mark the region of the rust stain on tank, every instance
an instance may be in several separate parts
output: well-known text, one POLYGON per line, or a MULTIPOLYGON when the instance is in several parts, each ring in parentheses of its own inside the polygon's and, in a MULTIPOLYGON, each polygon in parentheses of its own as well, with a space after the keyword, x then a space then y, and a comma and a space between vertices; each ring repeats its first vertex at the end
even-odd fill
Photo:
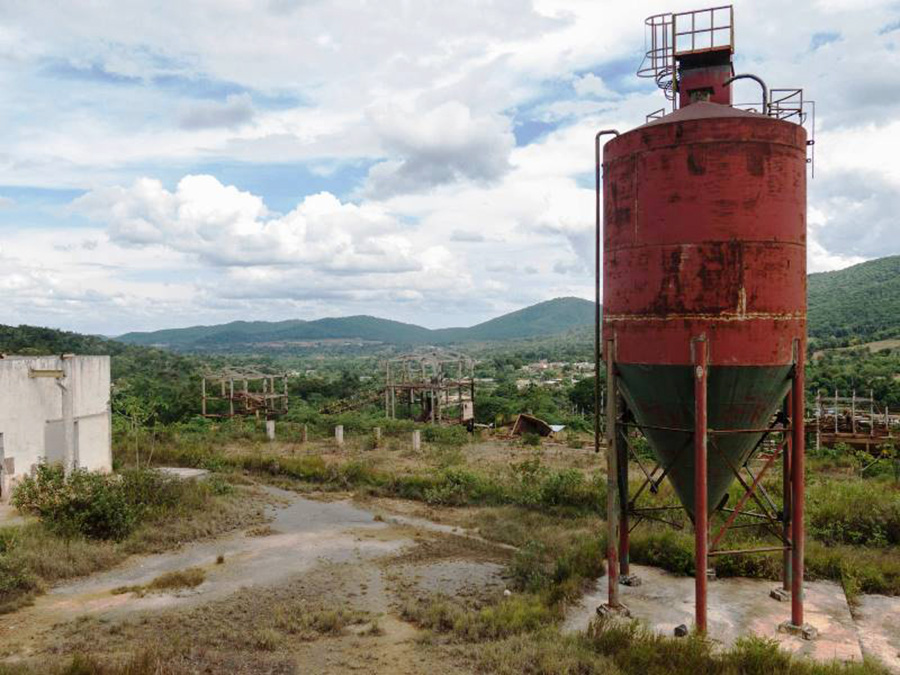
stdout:
POLYGON ((689 172, 693 175, 704 175, 706 172, 706 157, 704 152, 699 149, 694 149, 687 155, 687 164, 689 172))

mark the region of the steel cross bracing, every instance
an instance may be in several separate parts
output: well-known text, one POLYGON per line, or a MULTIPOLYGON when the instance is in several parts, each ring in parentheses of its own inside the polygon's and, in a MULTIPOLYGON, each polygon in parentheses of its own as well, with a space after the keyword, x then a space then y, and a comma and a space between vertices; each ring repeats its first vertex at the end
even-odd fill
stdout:
MULTIPOLYGON (((729 514, 712 539, 709 555, 714 556, 790 550, 790 539, 779 529, 784 523, 784 512, 780 511, 763 487, 763 479, 785 451, 791 431, 789 420, 779 413, 766 429, 708 430, 711 448, 725 460, 743 490, 734 508, 719 507, 716 511, 729 514), (714 437, 729 434, 762 432, 763 435, 741 468, 749 475, 749 482, 737 466, 718 448, 714 437), (780 546, 751 549, 726 549, 718 547, 731 529, 763 528, 780 542, 780 546), (763 455, 759 450, 772 433, 779 435, 773 451, 763 455), (763 465, 754 475, 750 464, 758 457, 764 460, 763 465), (759 511, 749 511, 745 508, 752 499, 759 511), (737 523, 737 519, 743 516, 757 522, 737 523)), ((680 530, 684 528, 683 524, 659 515, 674 511, 687 511, 683 506, 638 507, 637 501, 646 490, 656 495, 671 466, 680 461, 684 450, 693 446, 694 430, 688 429, 650 427, 622 420, 632 417, 620 397, 621 418, 615 426, 624 430, 658 429, 686 434, 686 442, 668 467, 657 462, 649 472, 635 449, 628 432, 619 434, 620 443, 624 444, 628 458, 636 464, 644 477, 634 494, 628 491, 622 501, 627 514, 636 518, 627 529, 630 534, 644 519, 660 522, 680 530)))

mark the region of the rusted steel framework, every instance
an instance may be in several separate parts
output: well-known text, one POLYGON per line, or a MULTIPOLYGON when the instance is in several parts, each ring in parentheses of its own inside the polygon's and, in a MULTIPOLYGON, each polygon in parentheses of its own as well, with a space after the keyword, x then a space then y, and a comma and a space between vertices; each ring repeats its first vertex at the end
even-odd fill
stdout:
MULTIPOLYGON (((607 370, 607 415, 609 611, 625 611, 617 587, 634 582, 629 569, 629 532, 647 519, 683 527, 682 510, 693 525, 695 544, 695 628, 707 631, 707 574, 717 556, 783 552, 783 590, 791 601, 790 619, 781 628, 813 635, 803 618, 804 358, 806 350, 806 195, 807 135, 800 116, 784 113, 786 102, 780 101, 777 115, 770 113, 767 88, 756 75, 733 75, 733 13, 730 6, 649 18, 648 23, 656 37, 639 74, 652 76, 673 101, 673 112, 608 140, 600 151, 600 133, 595 140, 597 156, 596 249, 599 281, 602 236, 602 334, 596 333, 597 349, 603 344, 607 370), (730 82, 741 77, 762 84, 762 109, 757 113, 733 107, 730 82), (770 534, 773 544, 747 549, 728 544, 728 532, 748 526, 770 534), (646 501, 667 478, 682 505, 653 506, 646 501), (649 469, 631 447, 630 435, 639 432, 649 441, 656 463, 649 469), (783 477, 780 501, 765 491, 763 480, 781 459, 783 477), (629 491, 629 460, 634 460, 645 478, 634 495, 629 491)), ((599 415, 594 419, 599 444, 599 415)))
MULTIPOLYGON (((734 13, 732 4, 698 10, 654 15, 646 19, 645 54, 637 73, 638 77, 653 79, 671 103, 670 112, 700 100, 728 105, 795 122, 809 129, 809 161, 814 178, 815 143, 815 102, 804 98, 803 90, 798 88, 779 88, 768 91, 764 82, 754 75, 745 74, 735 75, 732 63, 735 43, 734 36, 734 13), (763 93, 762 103, 733 103, 731 83, 746 78, 754 80, 761 85, 763 93)), ((663 117, 667 108, 662 108, 647 115, 646 122, 663 117)))
POLYGON ((874 451, 882 446, 895 444, 900 438, 900 417, 896 414, 892 415, 888 406, 882 406, 875 401, 874 394, 870 391, 868 397, 858 396, 855 390, 851 391, 851 396, 840 396, 841 391, 835 390, 832 395, 821 391, 817 393, 813 417, 806 421, 807 433, 815 436, 817 450, 823 445, 829 447, 842 443, 869 451, 874 451))
MULTIPOLYGON (((730 72, 730 61, 734 46, 733 10, 731 5, 677 13, 665 13, 652 16, 645 19, 646 33, 645 56, 637 73, 638 77, 652 78, 672 104, 672 111, 686 104, 682 74, 679 69, 679 57, 706 59, 704 66, 714 65, 702 55, 711 54, 720 58, 720 65, 727 65, 730 72)), ((692 75, 706 79, 712 73, 708 68, 701 72, 697 69, 692 75)), ((729 74, 725 74, 719 81, 726 79, 729 74)))
POLYGON ((382 399, 384 395, 383 390, 366 390, 362 391, 350 398, 330 402, 319 409, 319 414, 338 414, 355 410, 368 406, 382 399))
POLYGON ((203 373, 201 384, 201 415, 210 418, 228 418, 236 416, 251 416, 268 419, 287 413, 289 400, 287 375, 266 373, 250 368, 229 368, 218 371, 203 373))
POLYGON ((448 350, 430 350, 402 355, 384 362, 385 384, 384 395, 385 413, 388 418, 397 419, 398 401, 402 410, 405 405, 407 417, 416 417, 419 421, 435 423, 464 423, 474 419, 474 401, 475 395, 474 360, 465 354, 448 350))

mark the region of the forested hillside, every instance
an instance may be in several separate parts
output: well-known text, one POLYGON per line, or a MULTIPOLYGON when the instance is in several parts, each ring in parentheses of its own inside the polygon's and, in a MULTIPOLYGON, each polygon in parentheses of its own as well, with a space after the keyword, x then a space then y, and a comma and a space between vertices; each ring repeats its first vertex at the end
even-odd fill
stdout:
POLYGON ((277 322, 236 322, 213 326, 201 326, 122 335, 117 339, 125 343, 164 347, 184 351, 210 352, 215 351, 239 351, 263 345, 280 347, 315 341, 350 340, 397 345, 442 345, 454 343, 496 341, 535 338, 559 334, 591 324, 593 317, 593 303, 582 299, 570 297, 551 300, 510 313, 468 328, 429 329, 415 325, 369 316, 357 316, 321 319, 312 321, 292 320, 277 322))
POLYGON ((594 304, 581 298, 565 297, 536 304, 465 329, 449 329, 433 331, 445 340, 452 341, 496 341, 526 338, 535 338, 560 334, 570 330, 592 324, 594 317, 594 304))
POLYGON ((819 348, 869 342, 881 339, 900 336, 900 256, 892 256, 866 262, 841 270, 810 275, 808 283, 808 317, 810 338, 814 340, 814 347, 819 348))

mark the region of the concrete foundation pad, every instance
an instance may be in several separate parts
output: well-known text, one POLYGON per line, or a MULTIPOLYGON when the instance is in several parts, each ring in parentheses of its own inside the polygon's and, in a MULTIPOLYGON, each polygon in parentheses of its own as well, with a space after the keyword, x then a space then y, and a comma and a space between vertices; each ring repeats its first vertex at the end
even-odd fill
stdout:
MULTIPOLYGON (((769 596, 772 586, 772 581, 730 578, 709 583, 708 634, 713 640, 725 646, 730 646, 741 637, 753 634, 777 640, 784 649, 820 660, 861 661, 863 656, 858 633, 842 588, 832 582, 810 582, 806 583, 805 620, 818 631, 818 638, 812 641, 778 631, 778 625, 790 619, 790 605, 772 601, 769 596)), ((620 600, 629 608, 631 616, 642 621, 661 634, 671 636, 678 625, 694 626, 694 578, 676 576, 656 568, 632 565, 632 571, 641 577, 643 584, 637 587, 620 587, 620 600)), ((596 608, 606 602, 607 581, 605 576, 596 583, 596 590, 585 595, 580 604, 569 611, 564 626, 569 631, 584 630, 595 615, 596 608)))
POLYGON ((854 614, 864 654, 878 659, 894 672, 900 673, 900 597, 891 597, 880 595, 866 595, 860 597, 859 604, 855 609, 854 614))

